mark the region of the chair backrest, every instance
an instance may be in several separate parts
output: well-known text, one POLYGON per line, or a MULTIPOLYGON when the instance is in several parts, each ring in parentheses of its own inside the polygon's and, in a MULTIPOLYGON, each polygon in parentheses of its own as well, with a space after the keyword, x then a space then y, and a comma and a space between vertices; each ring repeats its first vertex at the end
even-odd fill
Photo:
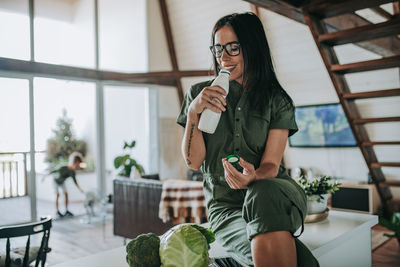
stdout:
POLYGON ((22 267, 28 266, 29 262, 30 236, 36 234, 43 233, 40 247, 36 258, 35 267, 39 266, 40 261, 42 267, 45 265, 46 258, 46 254, 51 250, 48 248, 48 244, 50 233, 50 229, 52 226, 52 220, 50 216, 42 218, 37 222, 28 223, 16 225, 4 226, 0 226, 0 238, 7 238, 6 248, 6 252, 5 267, 11 267, 10 246, 10 238, 20 237, 24 236, 28 236, 26 244, 22 267))

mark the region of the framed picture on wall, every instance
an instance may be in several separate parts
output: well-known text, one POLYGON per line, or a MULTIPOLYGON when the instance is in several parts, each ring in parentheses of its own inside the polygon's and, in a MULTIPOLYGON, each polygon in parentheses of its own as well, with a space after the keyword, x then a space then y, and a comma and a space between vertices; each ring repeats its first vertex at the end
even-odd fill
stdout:
POLYGON ((352 147, 356 146, 356 141, 350 127, 341 105, 337 103, 331 104, 300 106, 296 107, 295 116, 296 114, 296 121, 299 128, 298 132, 289 138, 289 145, 292 147, 352 147))

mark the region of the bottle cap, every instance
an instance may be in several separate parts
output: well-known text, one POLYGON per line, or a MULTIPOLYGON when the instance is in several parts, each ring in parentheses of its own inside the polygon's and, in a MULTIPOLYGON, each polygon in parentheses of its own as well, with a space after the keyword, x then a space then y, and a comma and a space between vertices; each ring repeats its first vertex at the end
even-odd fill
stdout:
POLYGON ((236 164, 239 163, 240 157, 238 155, 232 154, 230 156, 229 154, 226 158, 226 160, 232 164, 236 164))
POLYGON ((239 163, 240 159, 241 158, 237 155, 233 154, 226 156, 226 160, 232 164, 240 173, 241 171, 242 173, 243 169, 240 165, 239 163))

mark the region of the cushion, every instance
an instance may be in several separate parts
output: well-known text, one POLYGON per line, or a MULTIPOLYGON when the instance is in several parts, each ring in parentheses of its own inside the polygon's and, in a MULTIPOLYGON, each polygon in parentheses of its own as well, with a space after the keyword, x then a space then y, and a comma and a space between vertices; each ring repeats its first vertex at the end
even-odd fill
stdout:
MULTIPOLYGON (((24 256, 25 252, 25 248, 20 247, 22 248, 16 248, 11 250, 10 254, 11 262, 11 267, 18 267, 22 266, 24 256)), ((29 251, 29 263, 33 262, 36 258, 38 253, 39 247, 31 247, 29 251)), ((5 251, 1 251, 0 254, 0 267, 5 267, 5 263, 6 255, 5 251)))

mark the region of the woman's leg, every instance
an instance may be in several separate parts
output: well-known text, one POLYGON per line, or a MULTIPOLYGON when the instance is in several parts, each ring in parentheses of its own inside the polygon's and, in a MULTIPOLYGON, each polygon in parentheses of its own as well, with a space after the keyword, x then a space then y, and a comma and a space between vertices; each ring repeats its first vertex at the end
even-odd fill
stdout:
POLYGON ((275 178, 273 179, 267 179, 258 181, 249 186, 244 203, 243 212, 243 216, 247 224, 247 233, 250 240, 251 238, 252 255, 255 266, 318 266, 318 263, 309 250, 304 246, 299 249, 300 242, 291 235, 303 224, 303 218, 306 213, 306 198, 301 188, 293 181, 285 179, 275 178))
POLYGON ((287 267, 297 267, 297 259, 295 242, 290 232, 286 231, 276 231, 267 233, 259 234, 254 237, 251 242, 251 248, 252 252, 253 260, 255 267, 287 267))

